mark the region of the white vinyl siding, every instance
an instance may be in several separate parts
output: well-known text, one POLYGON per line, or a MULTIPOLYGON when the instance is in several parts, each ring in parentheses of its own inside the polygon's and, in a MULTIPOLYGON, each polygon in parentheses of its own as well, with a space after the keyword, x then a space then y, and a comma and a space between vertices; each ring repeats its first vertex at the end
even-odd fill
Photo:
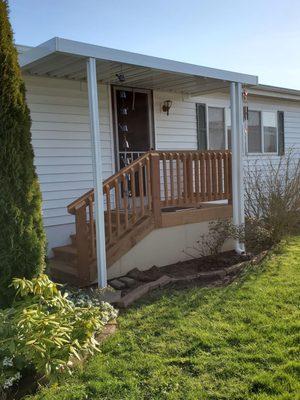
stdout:
MULTIPOLYGON (((88 101, 86 85, 82 83, 69 81, 34 77, 25 77, 28 103, 31 111, 32 125, 32 140, 35 156, 35 161, 43 198, 43 214, 45 227, 73 223, 75 218, 67 212, 67 205, 88 190, 93 186, 90 133, 89 128, 89 120, 88 101)), ((110 115, 109 86, 99 86, 100 123, 104 179, 114 173, 112 134, 110 115)))
POLYGON ((157 150, 174 150, 197 149, 196 115, 195 107, 195 103, 188 100, 184 100, 182 96, 178 94, 158 92, 156 90, 153 94, 154 108, 155 145, 157 150), (166 99, 170 99, 172 102, 172 106, 168 115, 162 111, 162 104, 166 99))

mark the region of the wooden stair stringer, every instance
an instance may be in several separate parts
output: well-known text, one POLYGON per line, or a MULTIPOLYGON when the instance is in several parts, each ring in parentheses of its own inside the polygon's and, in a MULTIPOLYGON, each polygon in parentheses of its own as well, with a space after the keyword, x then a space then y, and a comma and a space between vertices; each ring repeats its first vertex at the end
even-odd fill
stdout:
MULTIPOLYGON (((132 248, 153 231, 155 227, 154 221, 152 216, 148 216, 135 225, 113 244, 106 247, 106 252, 107 268, 111 267, 111 266, 123 256, 129 252, 132 248)), ((96 260, 90 266, 90 276, 93 283, 97 278, 97 271, 96 260)))

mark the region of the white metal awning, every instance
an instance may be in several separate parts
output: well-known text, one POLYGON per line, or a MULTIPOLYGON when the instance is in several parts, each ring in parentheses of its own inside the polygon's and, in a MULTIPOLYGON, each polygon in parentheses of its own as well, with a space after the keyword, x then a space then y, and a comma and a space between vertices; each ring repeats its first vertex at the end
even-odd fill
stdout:
POLYGON ((232 81, 250 86, 259 84, 257 76, 250 75, 206 67, 124 51, 69 40, 56 37, 42 44, 27 51, 20 55, 20 64, 24 72, 31 75, 70 79, 80 81, 86 81, 86 60, 91 57, 96 59, 98 83, 120 84, 116 74, 124 74, 125 78, 124 85, 139 88, 177 92, 192 95, 197 95, 227 89, 232 81))

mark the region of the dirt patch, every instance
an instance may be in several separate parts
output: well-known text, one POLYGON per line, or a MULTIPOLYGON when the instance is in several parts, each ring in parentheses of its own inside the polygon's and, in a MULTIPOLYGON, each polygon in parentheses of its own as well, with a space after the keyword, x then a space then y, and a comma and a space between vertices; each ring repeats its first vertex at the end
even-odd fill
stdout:
POLYGON ((259 263, 268 253, 264 252, 254 257, 237 255, 231 252, 227 252, 217 256, 219 263, 211 263, 211 269, 204 268, 205 261, 212 261, 212 256, 202 258, 200 263, 189 262, 186 268, 186 262, 182 263, 178 263, 161 268, 153 267, 147 271, 140 271, 137 269, 130 271, 130 279, 135 280, 136 285, 122 291, 122 298, 115 304, 121 308, 127 308, 134 302, 148 293, 156 289, 164 287, 168 285, 179 289, 183 289, 198 286, 202 287, 205 286, 209 287, 224 286, 230 283, 239 276, 240 272, 248 265, 254 265, 259 263))
POLYGON ((226 270, 232 266, 251 259, 251 255, 239 255, 232 251, 228 251, 215 255, 207 256, 176 263, 161 267, 154 266, 144 272, 136 268, 130 271, 126 276, 134 280, 134 285, 131 281, 131 286, 127 288, 124 284, 124 276, 110 281, 109 284, 114 287, 116 283, 116 290, 121 288, 117 287, 119 282, 123 285, 122 290, 122 297, 132 290, 148 282, 152 282, 157 280, 164 276, 178 279, 177 286, 180 285, 180 278, 184 279, 187 277, 192 277, 200 283, 207 284, 214 280, 221 280, 220 272, 214 276, 213 271, 219 271, 226 270), (205 273, 201 277, 197 278, 197 274, 201 273, 205 273))
POLYGON ((202 257, 197 259, 193 259, 186 261, 180 262, 159 268, 162 272, 162 274, 171 276, 176 277, 188 275, 195 274, 199 272, 208 272, 216 270, 225 269, 240 262, 247 261, 251 259, 251 255, 239 255, 232 251, 228 251, 214 255, 202 257))

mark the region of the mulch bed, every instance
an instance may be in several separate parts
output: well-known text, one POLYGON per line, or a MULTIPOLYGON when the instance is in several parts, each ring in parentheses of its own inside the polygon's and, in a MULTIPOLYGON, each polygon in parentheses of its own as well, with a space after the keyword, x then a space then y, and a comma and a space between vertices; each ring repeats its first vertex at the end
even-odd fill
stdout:
MULTIPOLYGON (((176 278, 180 277, 184 277, 202 272, 207 272, 225 269, 231 266, 251 259, 251 255, 239 255, 232 251, 228 251, 216 255, 212 255, 180 262, 161 267, 152 266, 149 270, 143 271, 136 268, 128 272, 126 276, 135 280, 135 284, 128 287, 125 282, 122 292, 123 294, 144 283, 153 281, 158 279, 165 275, 176 278)), ((109 283, 113 288, 115 279, 112 279, 109 283)), ((125 277, 121 277, 116 280, 121 280, 125 277)), ((118 286, 116 289, 120 289, 118 286)))
POLYGON ((126 308, 138 299, 154 289, 163 287, 167 285, 171 285, 177 288, 185 288, 193 286, 219 286, 227 284, 234 280, 244 267, 250 263, 253 264, 259 263, 265 256, 268 252, 264 252, 257 256, 245 255, 238 255, 233 250, 215 255, 198 258, 161 267, 154 266, 148 270, 142 271, 136 268, 132 270, 125 276, 114 279, 108 282, 113 287, 121 291, 122 298, 114 304, 121 308, 126 308))

